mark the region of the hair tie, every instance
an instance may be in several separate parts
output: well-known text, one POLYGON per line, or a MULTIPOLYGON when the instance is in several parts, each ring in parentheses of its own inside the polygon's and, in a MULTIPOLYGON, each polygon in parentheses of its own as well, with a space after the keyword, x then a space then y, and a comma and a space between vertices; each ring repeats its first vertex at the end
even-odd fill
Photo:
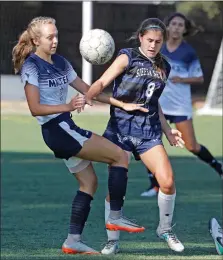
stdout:
POLYGON ((145 30, 154 29, 155 28, 160 30, 163 31, 163 29, 158 25, 150 25, 146 27, 145 26, 145 30))

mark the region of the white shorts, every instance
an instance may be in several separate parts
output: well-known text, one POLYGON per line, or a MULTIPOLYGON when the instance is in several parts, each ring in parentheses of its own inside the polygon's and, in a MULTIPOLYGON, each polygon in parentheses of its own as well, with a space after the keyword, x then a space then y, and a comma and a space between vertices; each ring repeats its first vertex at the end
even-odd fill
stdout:
POLYGON ((76 157, 72 157, 68 159, 69 160, 63 159, 63 160, 68 169, 71 173, 77 173, 85 169, 91 162, 87 160, 81 159, 76 157))

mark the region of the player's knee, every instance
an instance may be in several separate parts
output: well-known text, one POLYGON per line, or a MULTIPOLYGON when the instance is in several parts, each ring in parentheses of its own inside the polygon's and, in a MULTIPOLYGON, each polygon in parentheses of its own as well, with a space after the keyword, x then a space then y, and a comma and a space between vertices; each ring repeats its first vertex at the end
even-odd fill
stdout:
POLYGON ((122 166, 127 168, 128 166, 128 156, 122 149, 118 147, 114 154, 113 163, 112 161, 111 165, 117 165, 122 166))
POLYGON ((200 146, 195 143, 189 143, 191 144, 186 144, 186 147, 189 152, 194 153, 198 153, 200 148, 200 146))
POLYGON ((173 192, 175 189, 175 185, 173 176, 168 176, 164 177, 160 185, 161 190, 165 192, 167 194, 173 192))

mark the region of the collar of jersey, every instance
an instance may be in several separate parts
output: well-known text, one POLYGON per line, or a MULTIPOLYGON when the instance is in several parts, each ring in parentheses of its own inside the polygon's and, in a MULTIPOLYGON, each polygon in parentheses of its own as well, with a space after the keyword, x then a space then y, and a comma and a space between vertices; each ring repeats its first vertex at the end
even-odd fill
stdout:
POLYGON ((54 66, 53 56, 52 54, 52 58, 53 64, 48 62, 40 57, 34 53, 32 53, 31 56, 33 56, 37 58, 38 59, 39 59, 44 62, 48 64, 49 65, 54 66))
POLYGON ((146 55, 139 46, 138 48, 139 52, 147 59, 152 63, 156 62, 152 59, 146 56, 146 55))

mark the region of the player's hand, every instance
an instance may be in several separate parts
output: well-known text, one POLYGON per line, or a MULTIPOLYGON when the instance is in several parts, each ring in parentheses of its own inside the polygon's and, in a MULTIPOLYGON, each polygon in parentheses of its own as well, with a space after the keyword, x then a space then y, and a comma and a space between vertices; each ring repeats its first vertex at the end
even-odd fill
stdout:
POLYGON ((70 111, 78 110, 76 111, 79 113, 84 110, 84 107, 86 103, 85 98, 84 96, 78 94, 72 98, 68 105, 69 105, 70 109, 70 111))
POLYGON ((128 103, 123 103, 122 109, 124 109, 126 111, 133 111, 138 110, 142 112, 145 112, 146 113, 150 111, 146 108, 142 107, 144 104, 140 104, 128 103))
POLYGON ((170 78, 170 81, 173 83, 182 83, 182 78, 177 76, 170 78))
POLYGON ((93 103, 91 98, 90 100, 86 94, 85 96, 85 100, 86 104, 91 105, 89 106, 93 106, 93 103))
POLYGON ((171 146, 180 147, 180 148, 184 148, 185 143, 182 138, 182 133, 176 129, 171 129, 166 133, 165 134, 171 146))

